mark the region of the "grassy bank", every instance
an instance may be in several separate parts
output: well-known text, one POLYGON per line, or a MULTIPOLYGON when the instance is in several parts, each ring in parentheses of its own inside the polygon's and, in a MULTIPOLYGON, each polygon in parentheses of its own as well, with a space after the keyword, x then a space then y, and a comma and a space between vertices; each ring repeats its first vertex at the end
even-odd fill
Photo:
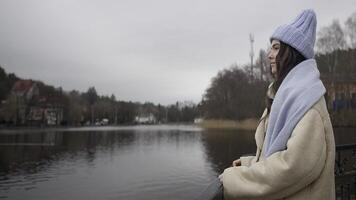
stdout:
POLYGON ((251 130, 255 130, 258 124, 258 119, 247 119, 239 121, 235 120, 220 120, 211 119, 207 120, 204 120, 198 124, 200 127, 210 129, 234 129, 251 130))

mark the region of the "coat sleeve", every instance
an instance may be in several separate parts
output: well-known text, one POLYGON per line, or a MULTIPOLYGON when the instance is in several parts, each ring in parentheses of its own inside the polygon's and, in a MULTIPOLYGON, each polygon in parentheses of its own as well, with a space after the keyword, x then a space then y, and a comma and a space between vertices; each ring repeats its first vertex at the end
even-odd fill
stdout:
POLYGON ((251 166, 252 163, 255 162, 256 156, 242 156, 241 158, 240 156, 241 166, 245 166, 247 167, 251 166))
POLYGON ((225 169, 223 176, 224 195, 228 198, 269 199, 279 199, 290 195, 305 187, 315 180, 320 174, 325 164, 326 156, 326 143, 325 132, 323 122, 319 112, 314 109, 310 109, 298 123, 294 129, 290 138, 287 143, 287 149, 282 151, 277 152, 266 158, 250 166, 232 167, 225 169))

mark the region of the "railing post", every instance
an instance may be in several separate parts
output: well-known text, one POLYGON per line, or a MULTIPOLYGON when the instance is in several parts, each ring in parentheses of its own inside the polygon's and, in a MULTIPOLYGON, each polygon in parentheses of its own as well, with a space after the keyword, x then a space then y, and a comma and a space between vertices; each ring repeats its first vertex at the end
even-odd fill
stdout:
POLYGON ((341 185, 341 200, 343 200, 344 193, 343 190, 343 185, 341 185))
POLYGON ((354 195, 356 199, 356 177, 354 180, 354 184, 353 182, 354 186, 354 195))
POLYGON ((356 198, 356 150, 356 144, 348 144, 344 145, 337 145, 336 148, 335 169, 336 189, 336 198, 339 199, 348 199, 348 200, 356 198))

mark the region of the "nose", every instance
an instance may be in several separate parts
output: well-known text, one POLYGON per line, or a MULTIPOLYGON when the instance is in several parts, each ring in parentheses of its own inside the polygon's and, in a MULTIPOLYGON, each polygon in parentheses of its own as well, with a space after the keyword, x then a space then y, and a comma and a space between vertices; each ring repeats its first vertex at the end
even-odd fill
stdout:
POLYGON ((268 59, 272 60, 270 59, 272 59, 272 54, 270 49, 267 54, 268 59))

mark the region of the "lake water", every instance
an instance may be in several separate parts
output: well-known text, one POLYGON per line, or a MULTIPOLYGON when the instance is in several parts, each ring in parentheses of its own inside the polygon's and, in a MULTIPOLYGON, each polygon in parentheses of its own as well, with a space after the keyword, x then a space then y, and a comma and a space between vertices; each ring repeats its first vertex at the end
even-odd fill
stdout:
MULTIPOLYGON (((125 199, 130 200, 153 199, 193 199, 198 196, 217 175, 230 165, 232 160, 248 153, 255 153, 254 133, 250 131, 223 130, 205 130, 195 126, 181 125, 173 126, 161 125, 159 126, 103 127, 58 129, 40 129, 0 131, 0 199, 47 199, 125 199)), ((335 134, 337 143, 356 143, 355 129, 337 129, 335 134)))

